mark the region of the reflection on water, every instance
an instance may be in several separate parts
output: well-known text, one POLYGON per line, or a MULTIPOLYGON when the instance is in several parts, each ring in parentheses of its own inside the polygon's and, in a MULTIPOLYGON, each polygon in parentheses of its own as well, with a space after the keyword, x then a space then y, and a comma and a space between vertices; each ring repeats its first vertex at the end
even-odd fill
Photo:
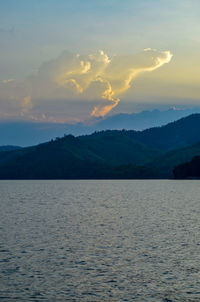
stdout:
POLYGON ((107 301, 171 302, 178 301, 200 301, 200 190, 199 181, 158 181, 131 180, 127 181, 0 181, 0 300, 5 301, 11 301, 17 299, 21 301, 107 301))

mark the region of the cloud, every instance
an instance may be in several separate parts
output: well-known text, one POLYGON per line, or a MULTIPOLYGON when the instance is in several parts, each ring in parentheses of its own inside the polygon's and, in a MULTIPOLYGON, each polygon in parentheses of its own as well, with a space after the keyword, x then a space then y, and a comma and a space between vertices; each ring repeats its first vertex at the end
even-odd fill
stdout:
POLYGON ((97 105, 90 109, 91 116, 104 116, 120 103, 120 98, 130 87, 136 77, 146 72, 151 72, 165 64, 170 62, 172 55, 170 51, 159 51, 150 49, 146 49, 138 54, 123 56, 116 56, 110 57, 102 51, 93 54, 85 55, 75 54, 65 51, 56 59, 43 63, 40 67, 37 73, 26 78, 21 82, 14 81, 13 79, 5 80, 0 84, 1 92, 0 97, 18 104, 22 115, 28 114, 41 100, 46 100, 48 107, 48 101, 53 99, 57 100, 72 101, 95 101, 97 105))
POLYGON ((14 79, 6 79, 8 80, 3 80, 2 83, 5 84, 9 83, 14 82, 14 79))
POLYGON ((110 62, 104 72, 102 76, 104 80, 108 85, 108 89, 104 91, 104 93, 102 97, 112 102, 112 105, 107 105, 102 107, 101 104, 94 108, 91 115, 100 116, 104 115, 109 112, 113 108, 118 105, 119 101, 120 101, 119 96, 126 92, 130 87, 131 84, 136 77, 145 72, 150 72, 155 70, 165 64, 171 62, 172 55, 169 51, 159 52, 155 50, 145 49, 144 51, 136 55, 122 56, 115 56, 110 62))
POLYGON ((33 108, 33 105, 31 100, 31 96, 26 96, 26 98, 25 96, 21 105, 22 109, 21 114, 22 112, 22 116, 23 115, 33 108))

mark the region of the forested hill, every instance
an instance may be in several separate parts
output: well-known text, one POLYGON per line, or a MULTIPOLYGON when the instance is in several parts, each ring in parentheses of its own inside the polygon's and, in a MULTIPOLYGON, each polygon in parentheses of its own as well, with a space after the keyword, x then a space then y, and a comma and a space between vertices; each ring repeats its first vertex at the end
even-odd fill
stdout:
POLYGON ((160 152, 149 148, 141 144, 134 141, 134 139, 127 137, 125 133, 122 134, 109 132, 100 140, 94 141, 90 144, 80 138, 76 138, 71 135, 46 143, 31 147, 9 152, 1 152, 0 159, 0 179, 36 179, 45 178, 50 179, 99 178, 152 178, 153 173, 152 168, 147 168, 135 166, 136 162, 143 164, 153 159, 160 154, 160 152))
POLYGON ((151 163, 148 166, 155 169, 160 178, 173 178, 173 170, 175 166, 185 163, 189 161, 195 156, 200 155, 200 143, 196 143, 198 144, 191 145, 184 148, 172 150, 167 152, 163 155, 162 156, 157 158, 151 163))
POLYGON ((152 128, 141 132, 124 130, 120 131, 114 130, 109 130, 78 137, 69 135, 35 146, 12 151, 0 152, 0 179, 38 179, 42 178, 53 179, 101 178, 164 178, 171 177, 174 166, 190 159, 196 155, 200 155, 200 130, 200 114, 195 114, 175 122, 159 128, 152 128), (188 146, 195 143, 198 143, 193 146, 188 146), (182 149, 176 150, 181 147, 182 149))
POLYGON ((157 127, 148 129, 143 131, 129 131, 129 135, 138 141, 152 147, 163 150, 172 150, 178 148, 182 148, 196 143, 200 141, 200 114, 193 114, 183 118, 177 121, 173 122, 161 127, 157 127))
POLYGON ((5 151, 11 151, 20 149, 22 147, 9 145, 3 145, 5 146, 0 146, 0 152, 5 151))
POLYGON ((192 178, 196 178, 200 179, 200 156, 196 156, 189 162, 187 162, 183 164, 176 166, 173 171, 174 175, 175 178, 180 179, 192 178))

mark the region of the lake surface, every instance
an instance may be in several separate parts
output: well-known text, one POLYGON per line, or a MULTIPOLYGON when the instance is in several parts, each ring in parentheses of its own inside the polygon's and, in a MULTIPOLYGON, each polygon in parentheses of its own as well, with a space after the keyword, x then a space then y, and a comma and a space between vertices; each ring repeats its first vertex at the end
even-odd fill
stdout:
POLYGON ((17 300, 22 301, 99 301, 140 301, 156 302, 193 301, 200 301, 200 181, 136 180, 112 181, 91 181, 0 181, 0 301, 7 301, 17 300))

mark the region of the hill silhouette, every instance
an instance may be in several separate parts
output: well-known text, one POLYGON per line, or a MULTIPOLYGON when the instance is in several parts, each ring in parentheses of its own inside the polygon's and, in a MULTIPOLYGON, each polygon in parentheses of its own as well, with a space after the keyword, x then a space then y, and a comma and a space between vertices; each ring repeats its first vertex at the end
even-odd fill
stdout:
POLYGON ((0 153, 0 179, 38 179, 42 178, 53 179, 102 178, 167 178, 172 177, 173 167, 189 160, 196 155, 200 155, 200 118, 200 114, 194 114, 192 115, 162 127, 148 129, 143 131, 123 130, 119 131, 115 130, 111 130, 96 132, 91 135, 76 137, 72 135, 66 135, 62 138, 58 138, 49 142, 34 146, 0 153))
POLYGON ((129 131, 129 135, 137 141, 145 144, 151 147, 166 151, 185 147, 196 143, 200 141, 200 114, 192 114, 192 115, 182 118, 178 121, 172 122, 164 126, 160 127, 151 128, 143 131, 129 131))
POLYGON ((149 164, 149 168, 153 168, 157 173, 157 175, 161 178, 172 178, 173 176, 173 170, 175 166, 182 164, 189 161, 195 156, 200 155, 200 142, 198 143, 184 148, 172 150, 167 152, 163 155, 160 157, 156 158, 153 162, 149 164))
POLYGON ((0 121, 0 145, 14 145, 27 146, 36 145, 48 141, 57 137, 61 137, 65 134, 71 134, 75 136, 90 134, 96 131, 111 130, 121 130, 126 129, 143 130, 148 128, 161 126, 193 113, 200 112, 200 107, 188 108, 180 110, 176 108, 172 108, 162 111, 156 109, 151 111, 149 110, 143 111, 136 113, 122 113, 104 117, 92 118, 85 122, 79 122, 74 124, 64 123, 41 122, 27 121, 0 121))
MULTIPOLYGON (((106 151, 104 157, 100 156, 102 152, 96 153, 85 143, 87 142, 82 143, 79 138, 76 138, 70 135, 60 139, 32 147, 20 149, 20 150, 1 153, 0 162, 0 179, 39 179, 43 178, 50 179, 73 179, 80 178, 84 179, 91 178, 150 178, 153 174, 153 169, 144 167, 138 167, 133 164, 128 164, 132 159, 130 158, 119 160, 116 165, 116 160, 106 160, 106 151)), ((137 145, 143 149, 147 156, 149 148, 144 148, 141 144, 137 145)), ((132 156, 133 156, 132 160, 135 162, 133 149, 132 156)), ((128 157, 130 154, 130 150, 128 150, 128 157)), ((109 144, 112 139, 108 139, 109 144)), ((134 148, 136 145, 134 142, 134 148)), ((108 158, 110 155, 108 152, 108 158)))
POLYGON ((5 146, 0 146, 0 152, 6 151, 10 151, 19 149, 22 147, 9 145, 3 145, 5 146))
POLYGON ((176 166, 173 171, 174 175, 174 177, 178 179, 195 178, 200 178, 200 156, 196 156, 189 162, 187 162, 183 164, 176 166))

